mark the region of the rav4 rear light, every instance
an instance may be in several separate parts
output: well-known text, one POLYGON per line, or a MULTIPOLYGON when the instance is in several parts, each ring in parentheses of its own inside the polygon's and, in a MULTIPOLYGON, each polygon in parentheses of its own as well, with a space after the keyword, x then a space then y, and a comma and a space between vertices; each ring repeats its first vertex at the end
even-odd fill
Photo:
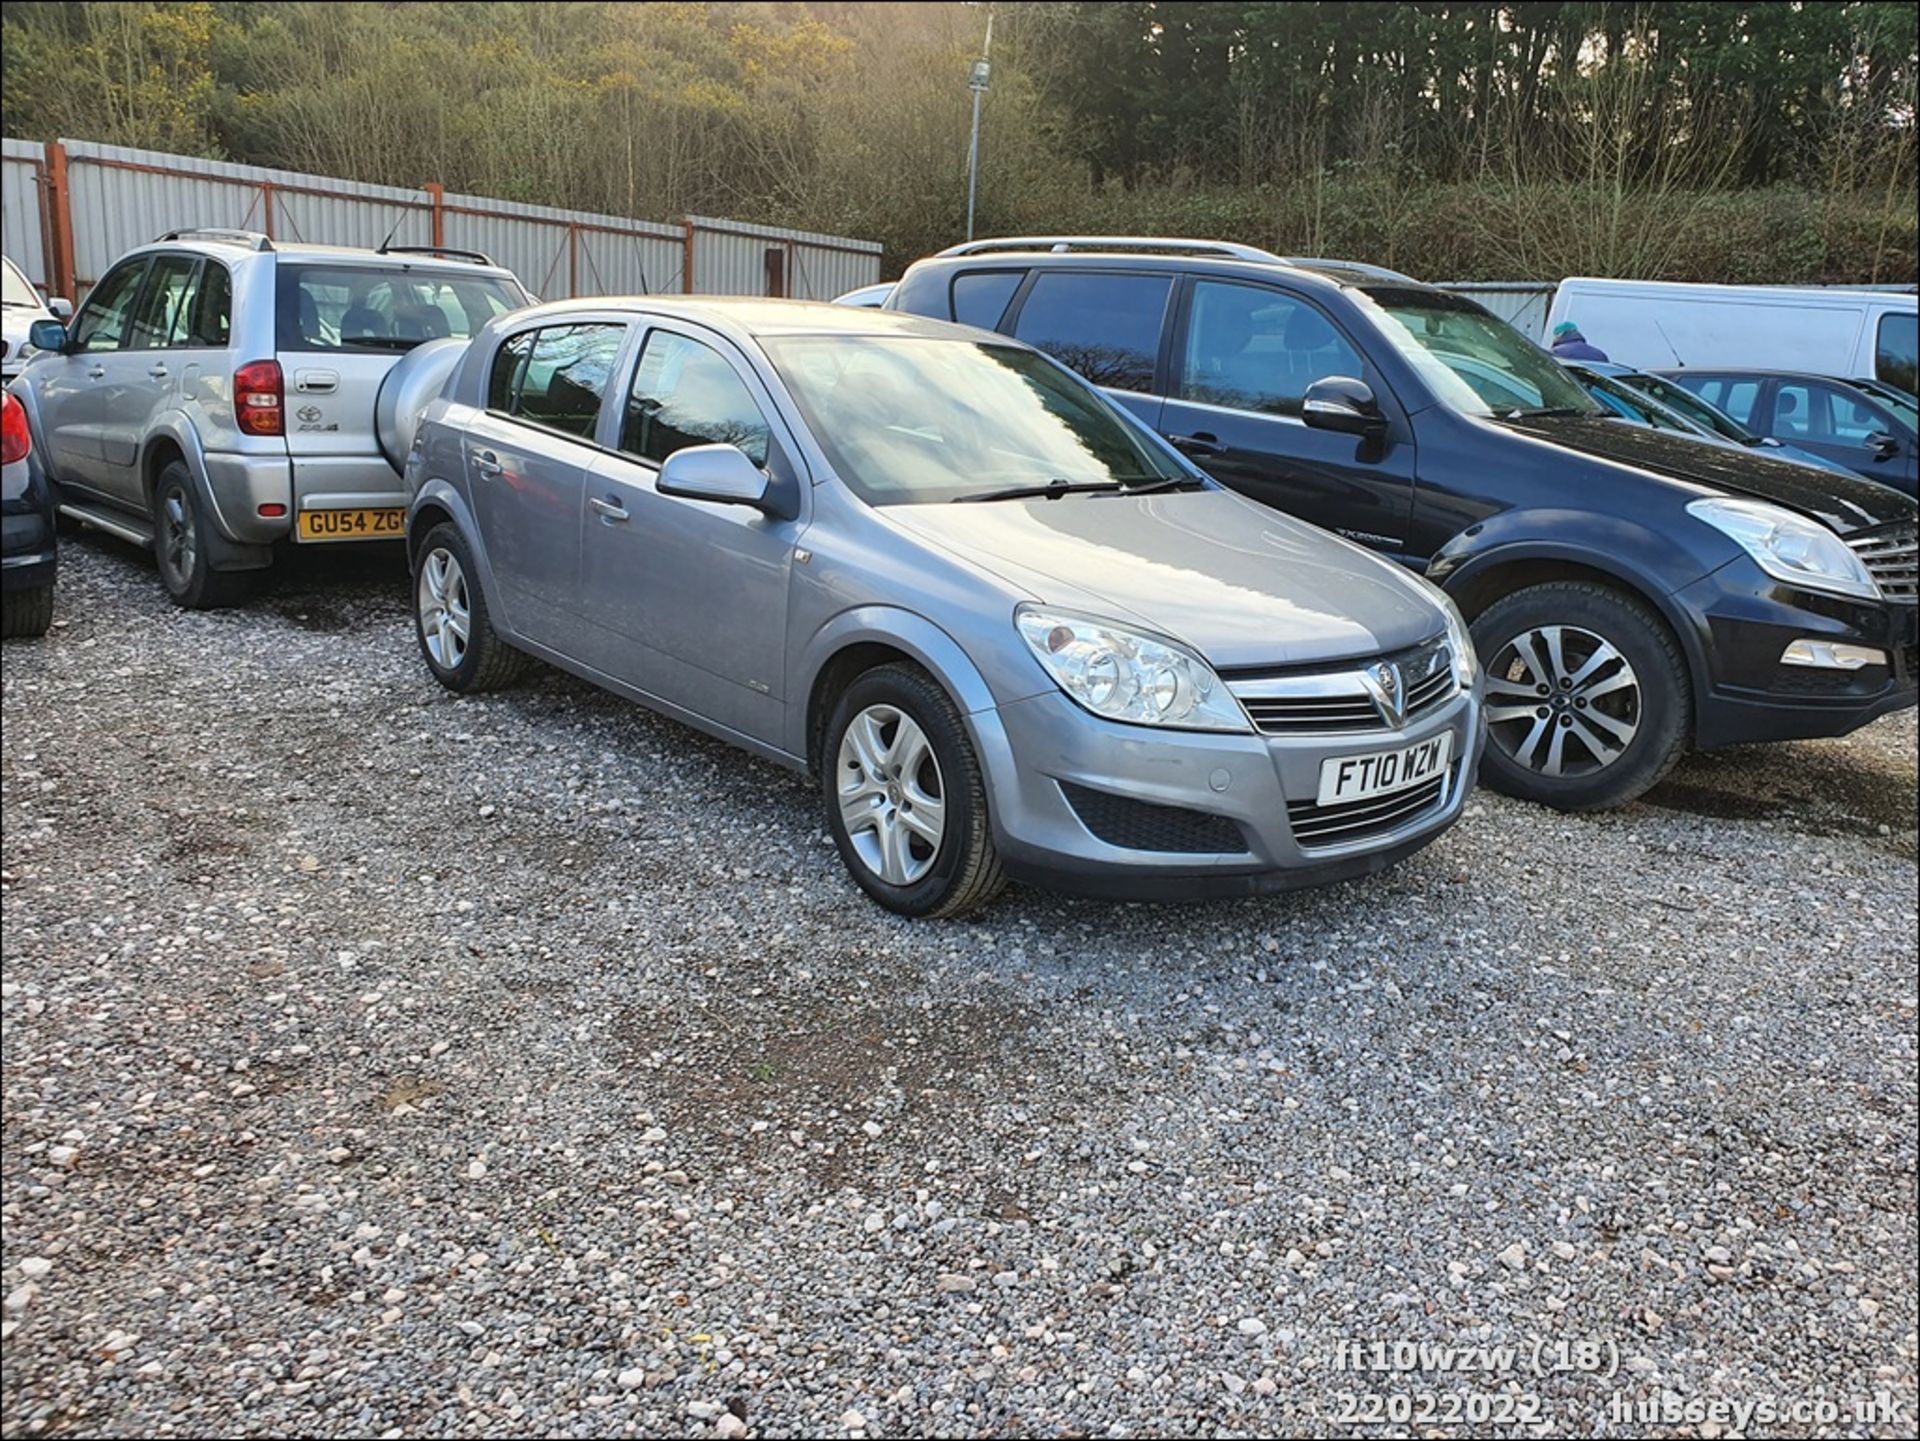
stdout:
POLYGON ((24 460, 31 452, 31 438, 24 406, 9 393, 0 392, 5 397, 0 403, 0 460, 9 465, 24 460))
POLYGON ((283 379, 280 365, 275 360, 258 360, 241 365, 234 373, 234 401, 237 424, 242 433, 263 436, 279 436, 284 434, 283 379))

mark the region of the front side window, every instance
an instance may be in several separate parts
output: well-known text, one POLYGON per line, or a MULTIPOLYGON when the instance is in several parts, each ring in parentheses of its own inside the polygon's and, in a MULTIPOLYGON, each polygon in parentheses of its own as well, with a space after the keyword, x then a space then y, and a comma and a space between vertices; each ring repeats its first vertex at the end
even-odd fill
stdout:
POLYGON ((1372 315, 1381 332, 1445 405, 1464 414, 1512 417, 1543 413, 1593 415, 1602 411, 1570 373, 1542 349, 1468 299, 1440 292, 1380 285, 1352 293, 1372 315))
POLYGON ((524 293, 511 279, 492 275, 407 268, 282 263, 278 268, 276 318, 279 350, 398 353, 437 337, 469 338, 490 320, 527 303, 524 293))
POLYGON ((113 269, 94 289, 76 318, 73 330, 73 348, 82 351, 103 351, 119 349, 127 332, 133 305, 149 263, 145 257, 113 269))
POLYGON ((1775 399, 1776 433, 1779 437, 1839 443, 1863 444, 1869 436, 1891 430, 1886 418, 1877 406, 1857 393, 1822 384, 1792 381, 1779 384, 1775 399))
POLYGON ((964 272, 952 282, 952 302, 953 318, 956 322, 990 330, 997 328, 1014 293, 1025 273, 1016 271, 964 272))
POLYGON ((1195 284, 1179 382, 1181 398, 1195 402, 1280 415, 1299 416, 1305 391, 1315 381, 1335 376, 1363 378, 1361 358, 1318 309, 1306 302, 1264 287, 1202 280, 1195 284))
POLYGON ((1169 276, 1116 273, 1050 272, 1038 276, 1021 308, 1014 332, 1017 338, 1047 352, 1095 385, 1142 392, 1151 391, 1171 282, 1169 276))
POLYGON ((1096 391, 1028 349, 1000 344, 913 337, 788 337, 762 342, 839 479, 869 504, 877 506, 946 502, 1014 487, 1047 485, 1057 481, 1131 484, 1191 477, 1096 391))
POLYGON ((600 409, 626 330, 619 324, 594 323, 549 327, 516 335, 496 353, 489 386, 489 408, 535 425, 585 439, 593 438, 600 409))
POLYGON ((176 326, 184 336, 185 316, 195 293, 195 275, 199 262, 195 256, 163 255, 153 262, 151 274, 134 315, 127 344, 132 349, 158 349, 173 345, 176 326))
POLYGON ((767 464, 770 440, 769 424, 744 382, 724 355, 706 344, 662 329, 648 335, 628 399, 620 449, 658 464, 679 449, 706 444, 737 445, 758 467, 767 464))
POLYGON ((1917 343, 1917 329, 1920 325, 1914 313, 1893 313, 1882 316, 1878 325, 1876 337, 1875 374, 1878 379, 1912 396, 1920 386, 1920 347, 1917 343))

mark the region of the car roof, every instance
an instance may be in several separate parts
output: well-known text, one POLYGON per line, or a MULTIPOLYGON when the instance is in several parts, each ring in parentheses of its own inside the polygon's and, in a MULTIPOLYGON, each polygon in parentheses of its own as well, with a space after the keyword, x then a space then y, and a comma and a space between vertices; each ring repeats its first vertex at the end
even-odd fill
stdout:
POLYGON ((457 253, 440 254, 424 249, 396 249, 384 251, 366 247, 343 246, 303 241, 258 243, 266 237, 248 238, 244 232, 214 233, 168 235, 128 249, 126 256, 158 251, 232 255, 235 251, 244 254, 269 254, 283 261, 351 261, 358 265, 398 268, 433 266, 489 274, 512 275, 508 268, 490 260, 482 262, 457 253))
POLYGON ((1850 386, 1858 383, 1850 378, 1818 372, 1756 367, 1712 366, 1695 366, 1666 367, 1650 370, 1651 374, 1674 378, 1690 375, 1698 376, 1745 377, 1756 379, 1770 378, 1825 381, 1850 386))
POLYGON ((1058 250, 1049 248, 992 250, 958 255, 944 253, 918 260, 912 268, 933 267, 980 269, 1032 268, 1037 267, 1084 270, 1153 268, 1244 279, 1305 279, 1309 285, 1367 289, 1377 287, 1438 292, 1436 287, 1385 269, 1348 261, 1313 259, 1261 259, 1196 252, 1150 250, 1153 241, 1143 240, 1139 250, 1058 250))
MULTIPOLYGON (((910 336, 981 341, 981 332, 972 328, 901 312, 840 305, 826 301, 724 296, 600 296, 559 300, 512 313, 508 318, 516 329, 528 322, 570 316, 589 311, 647 313, 701 323, 739 338, 757 339, 799 335, 910 336)), ((994 337, 1000 343, 1010 343, 1006 337, 994 337)))

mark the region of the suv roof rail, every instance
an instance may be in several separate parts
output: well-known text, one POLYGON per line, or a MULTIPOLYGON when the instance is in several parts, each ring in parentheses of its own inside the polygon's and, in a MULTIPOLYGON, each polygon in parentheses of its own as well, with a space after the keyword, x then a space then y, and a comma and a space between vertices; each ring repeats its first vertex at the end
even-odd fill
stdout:
POLYGON ((1066 252, 1076 250, 1113 251, 1144 250, 1218 255, 1245 260, 1281 264, 1289 263, 1282 257, 1260 248, 1235 242, 1181 238, 1130 236, 1032 236, 1028 237, 1004 237, 964 242, 939 252, 940 258, 979 254, 1000 250, 1066 252))
POLYGON ((384 243, 375 250, 379 254, 426 254, 443 256, 489 266, 493 266, 495 262, 483 252, 437 245, 393 245, 384 243))
POLYGON ((154 243, 160 243, 186 239, 217 241, 245 246, 256 251, 271 251, 276 247, 265 233, 235 228, 213 227, 187 227, 168 231, 158 237, 154 243))
POLYGON ((1347 269, 1376 279, 1398 281, 1419 284, 1414 278, 1388 268, 1368 263, 1338 258, 1285 256, 1286 263, 1303 268, 1322 267, 1347 269))

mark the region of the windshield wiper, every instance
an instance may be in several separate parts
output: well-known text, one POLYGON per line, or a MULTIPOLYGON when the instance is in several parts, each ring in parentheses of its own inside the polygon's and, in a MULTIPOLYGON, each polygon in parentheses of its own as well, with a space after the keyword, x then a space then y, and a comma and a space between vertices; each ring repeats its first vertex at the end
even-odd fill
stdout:
POLYGON ((1571 407, 1541 407, 1539 408, 1517 408, 1506 412, 1503 418, 1512 419, 1526 419, 1595 416, 1597 412, 1571 407))
POLYGON ((1194 476, 1147 477, 1131 481, 1123 486, 1122 493, 1129 495, 1151 494, 1191 488, 1204 488, 1205 482, 1194 476))
POLYGON ((1012 487, 1000 490, 954 497, 954 503, 985 502, 1033 498, 1055 499, 1073 493, 1120 492, 1124 488, 1118 481, 1074 482, 1055 477, 1044 484, 1012 487))

